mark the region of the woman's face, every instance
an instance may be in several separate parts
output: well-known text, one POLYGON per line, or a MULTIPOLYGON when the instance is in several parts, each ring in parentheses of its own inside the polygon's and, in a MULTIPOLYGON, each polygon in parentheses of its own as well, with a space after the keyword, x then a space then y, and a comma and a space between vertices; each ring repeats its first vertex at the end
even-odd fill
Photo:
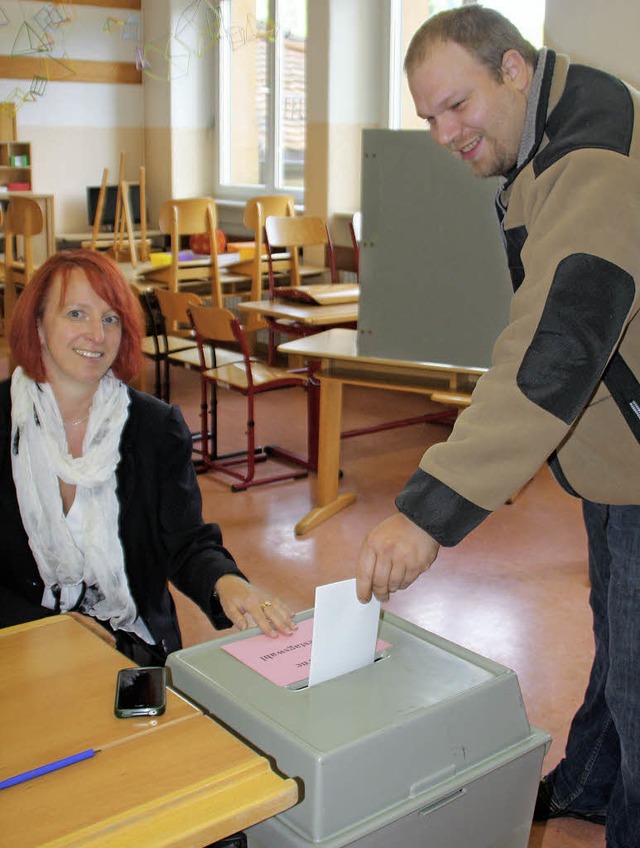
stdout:
POLYGON ((62 283, 59 273, 54 279, 45 298, 43 315, 38 322, 38 329, 42 350, 42 358, 48 381, 58 387, 97 384, 113 364, 119 349, 122 333, 121 322, 114 309, 95 292, 83 271, 74 268, 70 275, 64 299, 60 302, 62 283))

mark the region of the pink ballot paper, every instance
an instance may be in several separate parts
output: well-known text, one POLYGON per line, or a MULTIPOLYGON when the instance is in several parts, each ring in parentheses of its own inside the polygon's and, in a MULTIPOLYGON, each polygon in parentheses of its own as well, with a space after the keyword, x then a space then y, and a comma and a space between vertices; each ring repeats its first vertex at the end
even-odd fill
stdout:
MULTIPOLYGON (((280 635, 274 639, 263 634, 231 642, 221 648, 275 684, 282 687, 294 684, 311 677, 314 618, 308 618, 299 622, 297 629, 291 636, 280 635)), ((375 618, 375 626, 371 625, 373 611, 369 611, 369 621, 364 638, 367 643, 373 638, 370 650, 360 648, 356 651, 355 662, 349 659, 352 654, 348 647, 354 632, 358 629, 356 622, 344 624, 344 606, 340 605, 339 621, 333 629, 343 633, 336 644, 326 644, 326 651, 321 644, 320 661, 316 683, 373 661, 375 652, 388 647, 388 643, 381 640, 376 641, 379 604, 375 618), (335 674, 327 670, 334 666, 330 659, 331 654, 336 656, 335 674)), ((344 587, 342 591, 352 592, 355 598, 355 589, 344 587)), ((341 584, 329 584, 328 591, 331 596, 331 588, 341 584)), ((317 595, 315 613, 318 614, 317 595)), ((356 581, 343 581, 349 583, 356 581)))

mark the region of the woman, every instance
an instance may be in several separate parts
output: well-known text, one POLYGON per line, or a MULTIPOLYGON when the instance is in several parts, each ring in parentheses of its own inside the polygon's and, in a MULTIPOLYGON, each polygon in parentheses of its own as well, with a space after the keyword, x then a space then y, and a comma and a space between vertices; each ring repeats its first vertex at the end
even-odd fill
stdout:
POLYGON ((167 654, 181 647, 181 636, 168 580, 199 604, 216 627, 249 627, 249 615, 268 635, 289 634, 295 629, 290 613, 278 599, 267 599, 247 582, 224 546, 218 525, 203 523, 201 497, 191 460, 192 439, 179 410, 125 385, 140 369, 140 307, 115 262, 96 252, 76 250, 55 254, 39 268, 15 304, 9 342, 16 367, 11 380, 0 384, 0 534, 4 547, 0 568, 0 626, 4 626, 60 612, 77 611, 93 617, 115 634, 117 648, 139 664, 163 664, 167 654))

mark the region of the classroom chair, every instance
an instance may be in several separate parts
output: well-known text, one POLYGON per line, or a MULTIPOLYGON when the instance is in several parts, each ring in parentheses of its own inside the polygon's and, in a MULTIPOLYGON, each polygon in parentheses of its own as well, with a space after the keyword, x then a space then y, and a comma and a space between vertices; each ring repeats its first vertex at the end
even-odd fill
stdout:
MULTIPOLYGON (((338 282, 338 275, 333 244, 326 222, 319 216, 268 216, 265 223, 265 242, 267 249, 269 268, 269 299, 277 297, 275 262, 283 249, 289 253, 289 264, 290 284, 295 287, 301 284, 299 255, 301 250, 315 247, 323 249, 324 255, 325 270, 329 272, 331 284, 338 282)), ((330 329, 330 325, 319 328, 293 321, 266 317, 269 335, 269 364, 275 363, 276 345, 276 334, 281 333, 290 337, 302 337, 323 330, 330 329)))
POLYGON ((170 256, 166 265, 147 269, 141 272, 141 276, 154 286, 161 285, 173 292, 188 290, 211 299, 212 304, 221 307, 226 296, 237 296, 236 287, 249 280, 248 276, 225 274, 224 285, 232 290, 224 293, 218 261, 216 236, 217 218, 214 200, 210 196, 184 199, 174 199, 163 202, 159 218, 159 229, 170 238, 170 256), (191 251, 183 249, 183 243, 191 235, 207 234, 208 252, 206 256, 194 256, 191 251))
POLYGON ((33 252, 33 238, 44 231, 44 217, 42 209, 38 202, 31 198, 12 195, 5 214, 4 294, 4 331, 7 336, 13 310, 20 290, 28 283, 36 269, 33 252))
MULTIPOLYGON (((294 198, 286 195, 265 195, 251 198, 246 203, 243 214, 243 222, 245 227, 252 232, 255 248, 254 256, 249 260, 233 267, 239 273, 248 273, 251 277, 250 301, 258 301, 263 299, 264 291, 263 281, 269 279, 269 262, 267 257, 264 236, 264 229, 267 216, 295 216, 294 198)), ((243 326, 245 333, 255 332, 267 326, 267 322, 262 316, 251 313, 243 326)), ((273 271, 275 276, 289 269, 288 255, 286 253, 281 259, 272 259, 273 271)))
MULTIPOLYGON (((151 289, 142 291, 139 295, 147 320, 147 325, 149 332, 142 340, 142 349, 143 355, 154 363, 155 378, 154 395, 163 400, 170 403, 170 364, 176 364, 170 357, 182 352, 192 350, 197 358, 197 345, 192 332, 172 332, 167 330, 167 322, 160 306, 159 299, 156 291, 151 289)), ((196 305, 201 302, 197 294, 182 294, 189 299, 189 305, 196 305)), ((195 365, 199 365, 199 359, 195 358, 195 365)))
POLYGON ((235 316, 230 310, 214 307, 192 307, 189 311, 201 358, 201 433, 202 463, 205 469, 228 475, 237 480, 231 486, 231 491, 242 491, 255 486, 306 477, 308 473, 308 459, 298 457, 283 449, 271 446, 257 446, 255 439, 255 399, 259 394, 285 388, 307 388, 308 382, 305 376, 269 366, 251 357, 243 329, 235 316), (246 449, 219 456, 217 442, 217 390, 220 386, 238 392, 246 398, 246 449), (255 465, 268 459, 284 460, 297 465, 284 473, 255 478, 255 465), (223 365, 218 358, 220 349, 226 349, 231 352, 240 350, 241 359, 223 365), (213 390, 210 411, 208 393, 210 386, 213 390), (208 365, 207 350, 211 351, 212 367, 208 365))

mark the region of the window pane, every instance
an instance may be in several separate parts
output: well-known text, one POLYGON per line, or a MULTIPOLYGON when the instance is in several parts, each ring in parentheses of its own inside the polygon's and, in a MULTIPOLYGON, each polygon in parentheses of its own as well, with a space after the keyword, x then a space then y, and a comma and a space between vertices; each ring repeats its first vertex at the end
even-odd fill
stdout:
MULTIPOLYGON (((410 40, 416 30, 428 17, 439 12, 465 5, 472 5, 476 0, 403 0, 401 7, 401 57, 398 67, 392 69, 392 78, 391 85, 400 91, 401 114, 400 127, 406 129, 424 128, 424 122, 416 117, 414 107, 401 66, 402 61, 410 40)), ((498 10, 515 24, 526 38, 536 47, 542 46, 545 5, 545 0, 486 0, 482 0, 482 5, 498 10)))
POLYGON ((545 10, 545 0, 529 0, 525 3, 519 3, 512 0, 483 0, 483 5, 497 10, 510 20, 520 31, 525 38, 535 47, 540 48, 543 44, 543 30, 545 10))
POLYGON ((278 180, 278 187, 303 187, 305 138, 305 86, 307 21, 305 0, 278 0, 278 27, 282 49, 280 68, 280 110, 277 135, 279 139, 278 150, 279 155, 278 180))

